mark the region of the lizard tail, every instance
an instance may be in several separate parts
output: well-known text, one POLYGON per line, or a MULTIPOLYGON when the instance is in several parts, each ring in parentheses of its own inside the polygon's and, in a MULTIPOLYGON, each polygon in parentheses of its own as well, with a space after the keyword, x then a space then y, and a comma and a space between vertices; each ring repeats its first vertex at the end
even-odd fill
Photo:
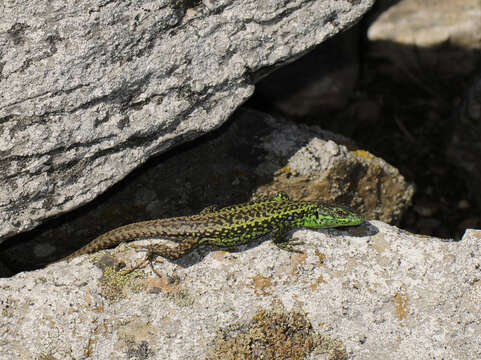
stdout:
POLYGON ((81 255, 90 254, 105 249, 111 248, 116 246, 123 242, 127 242, 165 235, 162 229, 162 225, 161 220, 153 220, 149 221, 146 221, 134 223, 119 227, 109 231, 99 236, 86 245, 67 256, 57 261, 62 261, 69 260, 81 255))

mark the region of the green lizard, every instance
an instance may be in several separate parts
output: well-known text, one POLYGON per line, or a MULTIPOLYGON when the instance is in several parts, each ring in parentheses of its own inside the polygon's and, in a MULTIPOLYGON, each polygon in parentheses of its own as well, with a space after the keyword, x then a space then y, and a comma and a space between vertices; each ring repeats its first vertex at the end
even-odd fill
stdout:
POLYGON ((219 209, 212 207, 205 209, 198 215, 169 218, 134 223, 117 228, 101 235, 63 260, 68 260, 77 256, 94 252, 115 246, 123 242, 158 237, 176 242, 175 246, 171 247, 163 244, 155 244, 135 247, 148 249, 149 255, 159 255, 174 260, 179 258, 201 244, 209 244, 221 247, 229 247, 244 244, 268 234, 272 236, 274 242, 279 248, 290 251, 294 251, 291 245, 299 245, 284 235, 291 230, 299 228, 326 228, 358 225, 364 221, 364 217, 351 210, 341 207, 303 201, 292 201, 282 192, 269 199, 230 206, 219 209))

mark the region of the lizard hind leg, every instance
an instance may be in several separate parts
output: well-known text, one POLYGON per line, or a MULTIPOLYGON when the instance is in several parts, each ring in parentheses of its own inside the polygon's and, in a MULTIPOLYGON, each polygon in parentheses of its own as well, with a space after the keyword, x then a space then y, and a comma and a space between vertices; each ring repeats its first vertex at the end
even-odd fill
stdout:
POLYGON ((136 249, 148 250, 147 251, 145 258, 140 262, 133 267, 128 271, 129 273, 139 268, 144 267, 148 263, 151 267, 154 272, 157 276, 161 277, 159 273, 155 270, 153 264, 153 260, 156 255, 159 255, 170 260, 176 260, 189 252, 198 245, 200 239, 194 238, 187 238, 178 243, 171 247, 164 244, 134 245, 136 244, 133 244, 129 246, 136 249))

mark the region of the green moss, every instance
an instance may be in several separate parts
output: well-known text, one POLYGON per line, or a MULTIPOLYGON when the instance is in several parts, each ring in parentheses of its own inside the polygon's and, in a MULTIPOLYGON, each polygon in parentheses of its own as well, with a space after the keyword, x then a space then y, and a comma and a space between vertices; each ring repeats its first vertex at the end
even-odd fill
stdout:
POLYGON ((243 359, 247 360, 270 359, 299 360, 308 358, 312 354, 326 354, 330 360, 347 360, 347 353, 343 344, 340 340, 335 339, 319 334, 315 331, 304 313, 292 311, 293 312, 259 311, 253 316, 252 320, 246 323, 236 323, 224 329, 219 330, 212 344, 209 355, 205 360, 232 360, 243 359))
POLYGON ((128 290, 138 292, 145 288, 142 284, 139 284, 136 280, 140 278, 144 278, 145 274, 141 271, 135 271, 129 272, 124 270, 116 271, 113 267, 107 266, 104 270, 103 276, 100 282, 102 296, 111 301, 117 301, 126 297, 128 290))
POLYGON ((184 307, 192 305, 194 303, 194 299, 187 290, 183 289, 181 289, 173 293, 167 293, 168 298, 172 300, 176 305, 184 307))

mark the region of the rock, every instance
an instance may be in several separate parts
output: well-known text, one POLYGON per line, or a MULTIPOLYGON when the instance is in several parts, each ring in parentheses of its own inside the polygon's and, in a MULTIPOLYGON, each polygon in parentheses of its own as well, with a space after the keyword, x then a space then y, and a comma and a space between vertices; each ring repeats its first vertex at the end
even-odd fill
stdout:
POLYGON ((389 7, 371 26, 368 33, 369 39, 373 41, 381 40, 423 47, 435 46, 446 42, 469 49, 481 47, 478 34, 481 33, 481 23, 479 19, 480 0, 461 0, 447 1, 427 0, 420 2, 416 0, 401 0, 394 4, 389 0, 381 0, 380 3, 389 7))
POLYGON ((402 0, 395 3, 382 0, 380 7, 388 7, 385 11, 381 12, 370 26, 368 32, 368 38, 373 42, 371 51, 377 59, 387 58, 397 65, 397 72, 392 73, 401 77, 407 77, 416 82, 427 91, 432 91, 432 78, 426 77, 426 71, 437 75, 436 80, 441 83, 472 74, 479 67, 481 44, 478 37, 481 32, 481 24, 479 11, 481 4, 479 0, 455 0, 449 1, 427 0, 423 1, 411 0, 402 0))
POLYGON ((266 176, 266 183, 259 187, 257 193, 269 193, 284 191, 290 194, 292 198, 314 201, 321 199, 329 203, 340 203, 355 208, 369 219, 379 219, 386 222, 398 223, 404 211, 409 205, 414 192, 414 186, 406 182, 398 170, 383 160, 356 146, 351 140, 315 126, 298 125, 286 123, 267 118, 268 123, 273 129, 261 144, 267 155, 258 167, 258 171, 266 176))
POLYGON ((292 235, 304 242, 302 254, 282 251, 270 242, 239 247, 236 253, 201 247, 175 264, 167 261, 156 265, 161 277, 154 276, 149 268, 127 275, 112 269, 109 253, 135 263, 133 250, 118 249, 55 264, 43 269, 0 280, 1 303, 0 332, 0 359, 48 358, 73 358, 114 359, 147 356, 153 359, 204 359, 232 359, 232 349, 269 358, 266 354, 276 353, 282 359, 293 347, 306 356, 316 351, 337 359, 378 359, 387 357, 401 359, 476 359, 481 357, 478 335, 481 331, 481 231, 468 230, 460 242, 451 242, 407 233, 378 221, 371 221, 360 226, 341 230, 297 231, 292 235), (256 345, 246 349, 245 344, 256 345))
POLYGON ((96 0, 79 2, 71 0, 59 2, 39 0, 30 2, 0 3, 0 48, 0 238, 5 238, 34 227, 46 219, 73 209, 95 198, 149 158, 175 145, 195 138, 220 126, 238 106, 252 94, 255 81, 278 66, 296 59, 316 45, 356 22, 372 4, 372 0, 345 2, 319 0, 291 2, 243 0, 203 1, 137 0, 126 2, 96 0))

